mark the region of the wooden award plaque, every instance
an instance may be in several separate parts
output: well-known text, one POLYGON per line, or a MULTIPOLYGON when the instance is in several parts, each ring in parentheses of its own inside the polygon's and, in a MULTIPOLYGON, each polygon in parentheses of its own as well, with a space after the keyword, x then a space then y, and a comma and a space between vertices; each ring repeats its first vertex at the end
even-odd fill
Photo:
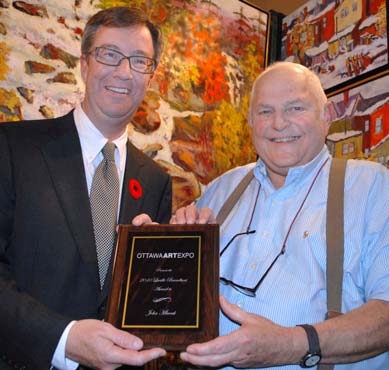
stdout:
POLYGON ((106 321, 141 338, 146 348, 161 347, 169 351, 183 351, 188 344, 207 341, 218 336, 219 296, 219 225, 214 224, 200 225, 152 225, 138 227, 127 225, 119 225, 117 244, 107 309, 106 321))

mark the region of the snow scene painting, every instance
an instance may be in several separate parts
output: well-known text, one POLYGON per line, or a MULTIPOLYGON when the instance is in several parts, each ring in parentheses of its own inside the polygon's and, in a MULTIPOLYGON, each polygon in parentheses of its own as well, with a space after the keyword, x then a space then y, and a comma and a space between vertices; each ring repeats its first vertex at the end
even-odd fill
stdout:
POLYGON ((311 0, 286 17, 282 21, 282 42, 281 51, 282 59, 300 63, 310 68, 318 74, 323 86, 327 90, 356 78, 362 78, 379 70, 388 69, 387 0, 311 0))
POLYGON ((242 1, 235 0, 66 0, 0 0, 0 121, 13 121, 61 116, 69 111, 82 99, 84 86, 79 72, 80 41, 85 23, 92 14, 101 9, 113 6, 135 6, 143 9, 151 20, 161 25, 165 40, 164 54, 142 105, 128 127, 129 139, 162 166, 173 178, 174 208, 190 203, 199 196, 204 186, 217 176, 233 167, 255 161, 256 155, 252 145, 246 117, 251 86, 254 80, 266 67, 269 29, 269 14, 242 1))
POLYGON ((332 154, 337 157, 346 158, 368 159, 381 163, 389 169, 389 72, 384 75, 350 90, 346 90, 329 98, 332 117, 332 123, 329 134, 327 137, 327 144, 332 154))

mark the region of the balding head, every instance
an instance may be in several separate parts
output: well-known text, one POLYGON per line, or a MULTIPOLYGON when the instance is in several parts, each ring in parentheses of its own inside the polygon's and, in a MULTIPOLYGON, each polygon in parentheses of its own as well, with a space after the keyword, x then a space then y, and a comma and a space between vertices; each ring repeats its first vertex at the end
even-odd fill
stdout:
POLYGON ((287 75, 292 74, 296 75, 300 74, 304 76, 306 81, 306 89, 316 98, 318 110, 322 113, 327 102, 327 98, 321 84, 320 80, 316 74, 306 67, 300 64, 289 62, 275 62, 265 69, 256 79, 253 85, 250 98, 249 117, 249 122, 251 122, 251 110, 258 90, 262 84, 270 83, 271 85, 272 76, 279 74, 283 74, 287 75))

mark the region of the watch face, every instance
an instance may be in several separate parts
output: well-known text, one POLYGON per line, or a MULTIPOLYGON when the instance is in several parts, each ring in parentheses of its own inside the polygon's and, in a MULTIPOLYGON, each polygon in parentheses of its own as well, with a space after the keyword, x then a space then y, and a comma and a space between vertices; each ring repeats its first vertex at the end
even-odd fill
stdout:
POLYGON ((305 359, 304 363, 306 367, 312 367, 316 365, 320 362, 321 358, 321 356, 317 354, 311 354, 310 356, 305 359))

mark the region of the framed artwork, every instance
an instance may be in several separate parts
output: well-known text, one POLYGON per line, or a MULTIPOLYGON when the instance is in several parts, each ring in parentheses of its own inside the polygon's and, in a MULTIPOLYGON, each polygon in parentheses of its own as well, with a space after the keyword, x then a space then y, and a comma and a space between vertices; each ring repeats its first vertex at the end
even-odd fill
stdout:
POLYGON ((311 0, 293 12, 282 19, 281 59, 301 63, 317 73, 326 92, 333 92, 345 86, 351 81, 363 79, 388 69, 388 49, 387 0, 346 0, 342 1, 332 0, 311 0))
POLYGON ((83 28, 88 18, 99 9, 115 6, 135 6, 144 9, 151 19, 162 26, 165 40, 164 54, 142 105, 128 127, 129 139, 140 149, 152 157, 173 176, 174 203, 173 208, 189 203, 199 196, 203 186, 228 169, 256 160, 256 155, 251 143, 250 133, 246 117, 252 82, 267 64, 269 25, 269 14, 245 1, 235 0, 167 0, 162 2, 157 0, 80 0, 73 2, 65 0, 48 0, 31 4, 23 2, 3 2, 0 14, 0 121, 9 121, 59 116, 71 110, 82 98, 84 89, 79 70, 80 42, 83 28))
POLYGON ((384 165, 389 169, 389 71, 386 73, 374 79, 342 91, 329 97, 332 119, 332 123, 329 134, 327 137, 327 144, 331 153, 334 157, 365 159, 376 161, 384 165))

